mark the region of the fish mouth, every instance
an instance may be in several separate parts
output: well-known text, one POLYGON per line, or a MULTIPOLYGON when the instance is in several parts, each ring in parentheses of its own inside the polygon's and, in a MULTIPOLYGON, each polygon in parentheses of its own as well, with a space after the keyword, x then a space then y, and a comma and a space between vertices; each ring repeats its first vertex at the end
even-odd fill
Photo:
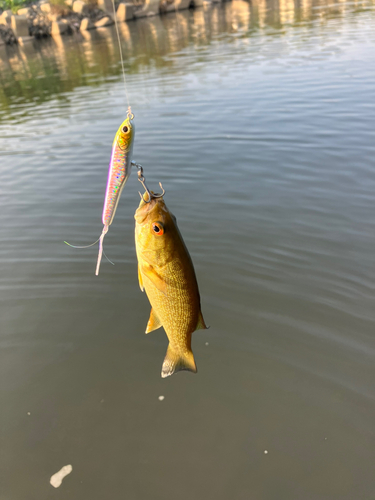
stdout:
MULTIPOLYGON (((135 213, 135 219, 138 224, 141 224, 156 208, 158 204, 163 199, 159 198, 153 198, 152 196, 150 201, 148 201, 149 196, 146 191, 143 195, 139 206, 135 213)), ((151 191, 151 195, 156 194, 151 191)))

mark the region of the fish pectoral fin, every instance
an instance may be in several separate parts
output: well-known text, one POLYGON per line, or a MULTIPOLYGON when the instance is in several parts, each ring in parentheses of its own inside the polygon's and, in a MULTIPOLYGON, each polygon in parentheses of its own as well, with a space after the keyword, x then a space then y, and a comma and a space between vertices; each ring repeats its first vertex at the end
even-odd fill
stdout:
POLYGON ((139 285, 142 292, 144 292, 144 288, 142 275, 141 274, 140 266, 138 264, 138 275, 139 285))
POLYGON ((146 334, 155 330, 163 326, 160 320, 154 311, 153 307, 151 310, 150 316, 145 333, 147 333, 146 334))
POLYGON ((198 320, 196 328, 196 330, 204 329, 208 329, 210 327, 207 327, 203 318, 202 312, 200 310, 198 320))
POLYGON ((166 378, 174 373, 179 371, 186 370, 196 373, 197 369, 192 351, 189 351, 185 353, 178 353, 174 351, 170 344, 169 344, 162 368, 161 375, 162 378, 166 378))
POLYGON ((147 277, 154 285, 159 291, 166 295, 167 289, 166 283, 165 282, 155 269, 154 267, 149 264, 143 264, 142 267, 141 271, 143 275, 147 277))

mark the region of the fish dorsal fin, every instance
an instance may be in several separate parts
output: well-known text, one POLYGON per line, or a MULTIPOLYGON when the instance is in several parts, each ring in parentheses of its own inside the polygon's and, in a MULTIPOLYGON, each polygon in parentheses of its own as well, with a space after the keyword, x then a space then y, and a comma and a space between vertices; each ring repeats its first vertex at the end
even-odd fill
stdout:
POLYGON ((196 328, 196 330, 204 329, 208 329, 210 327, 207 327, 203 318, 202 312, 200 310, 198 320, 196 328))
POLYGON ((155 269, 154 267, 147 263, 146 264, 142 264, 141 273, 149 279, 157 289, 165 295, 166 295, 167 287, 165 282, 155 269))
POLYGON ((151 310, 150 316, 145 333, 147 333, 146 334, 155 330, 161 327, 162 325, 161 321, 160 320, 154 311, 153 307, 151 310))
POLYGON ((197 371, 193 353, 190 351, 181 354, 174 351, 170 344, 169 344, 163 364, 162 368, 161 377, 165 378, 169 376, 178 371, 187 370, 196 373, 197 371))
POLYGON ((138 275, 139 285, 142 292, 144 292, 144 288, 143 281, 141 273, 140 267, 138 264, 138 275))

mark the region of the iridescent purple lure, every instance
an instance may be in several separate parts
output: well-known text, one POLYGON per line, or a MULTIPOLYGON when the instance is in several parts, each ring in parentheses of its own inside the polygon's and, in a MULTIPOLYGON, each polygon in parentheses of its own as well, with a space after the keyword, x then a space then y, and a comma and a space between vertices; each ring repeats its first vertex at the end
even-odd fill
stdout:
POLYGON ((95 275, 98 275, 103 252, 103 240, 113 220, 120 197, 125 184, 130 175, 132 165, 131 161, 135 132, 135 126, 133 122, 134 116, 129 110, 126 120, 122 123, 117 132, 113 142, 111 158, 109 166, 107 185, 102 217, 102 221, 104 226, 101 235, 97 241, 90 245, 82 247, 78 247, 65 243, 75 248, 85 248, 95 245, 99 240, 99 250, 95 275))

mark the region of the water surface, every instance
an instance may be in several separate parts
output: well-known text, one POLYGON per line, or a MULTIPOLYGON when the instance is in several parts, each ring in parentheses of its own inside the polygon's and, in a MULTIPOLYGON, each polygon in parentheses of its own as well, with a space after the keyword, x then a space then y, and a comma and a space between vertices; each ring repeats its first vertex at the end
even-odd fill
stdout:
POLYGON ((75 250, 61 243, 89 244, 101 234, 101 213, 112 140, 126 109, 115 30, 108 28, 70 37, 37 41, 23 48, 0 47, 0 178, 2 226, 0 252, 1 280, 1 500, 59 499, 248 500, 371 500, 375 490, 375 284, 375 3, 365 2, 275 1, 234 2, 120 25, 128 87, 137 127, 134 158, 144 166, 148 184, 155 189, 160 180, 166 190, 165 203, 174 212, 196 268, 205 320, 212 328, 192 335, 199 374, 181 373, 163 381, 159 375, 168 340, 161 329, 144 336, 150 307, 137 282, 133 214, 139 202, 137 175, 130 177, 105 243, 106 252, 116 265, 103 261, 99 277, 94 277, 97 249, 75 250), (74 470, 55 491, 49 483, 50 477, 68 463, 74 470))

